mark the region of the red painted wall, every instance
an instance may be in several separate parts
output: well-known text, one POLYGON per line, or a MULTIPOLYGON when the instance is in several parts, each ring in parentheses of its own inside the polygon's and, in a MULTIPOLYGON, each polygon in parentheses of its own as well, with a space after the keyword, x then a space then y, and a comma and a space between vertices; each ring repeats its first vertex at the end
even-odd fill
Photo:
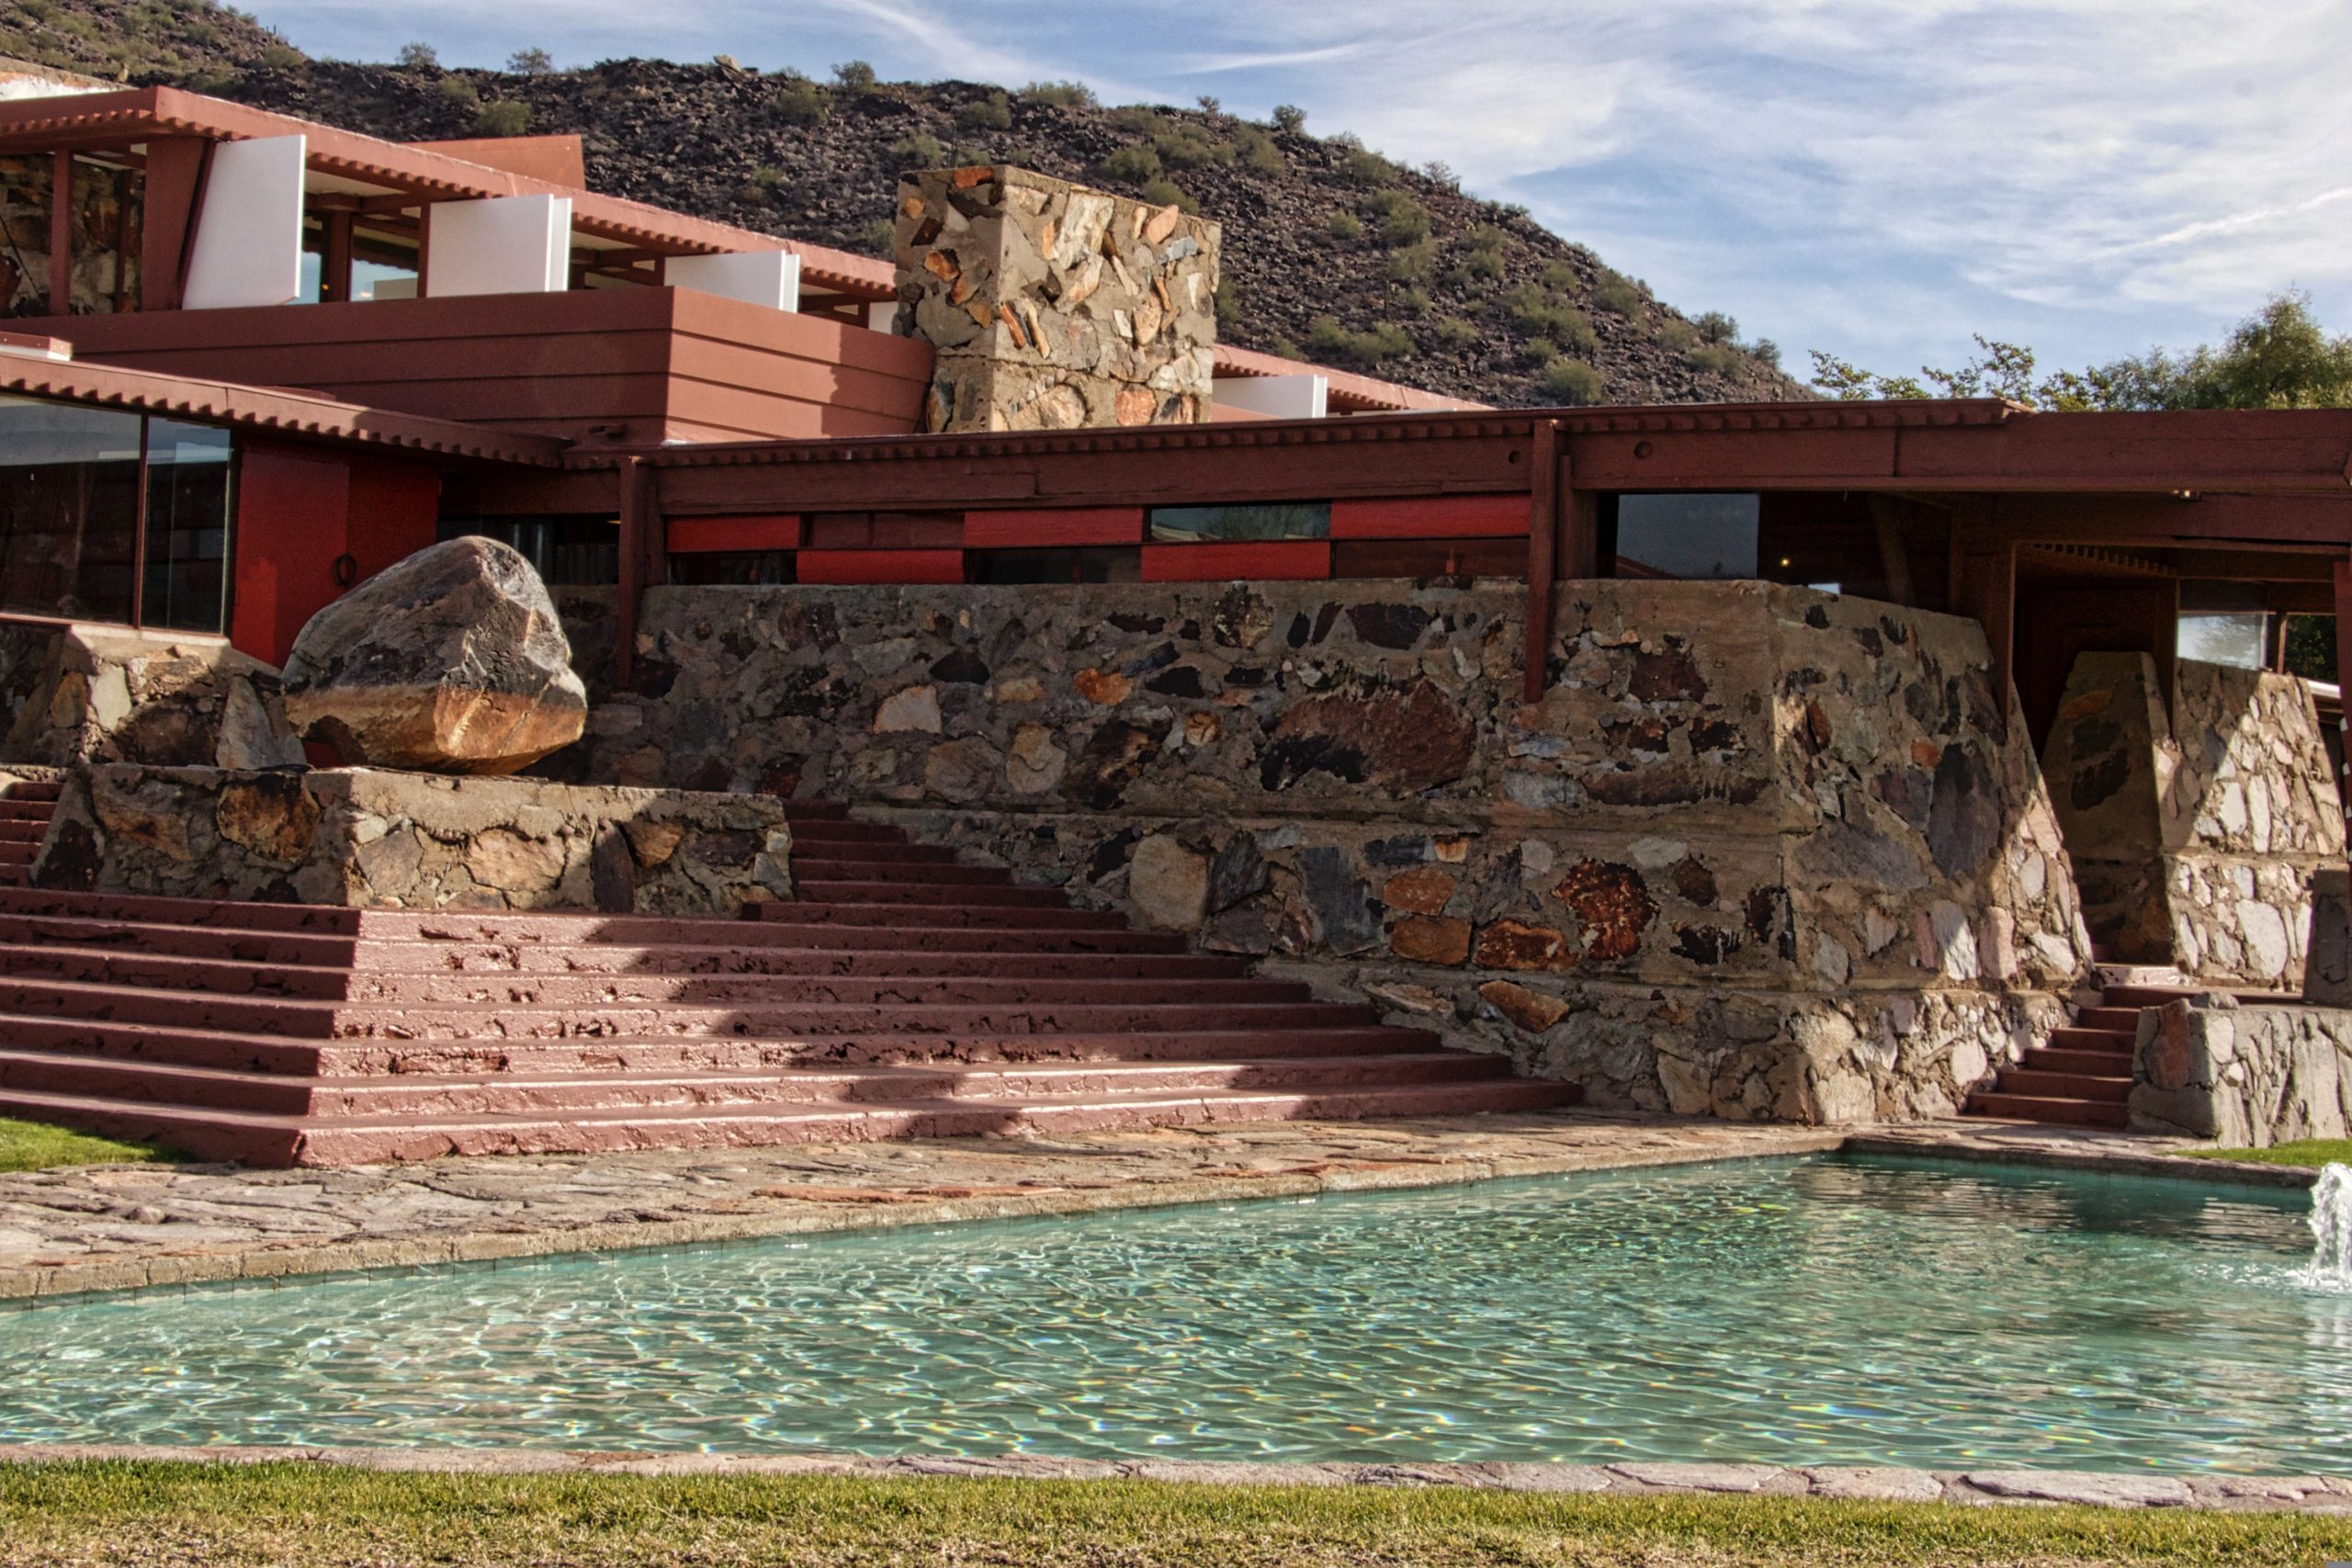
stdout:
POLYGON ((249 442, 240 455, 230 639, 239 650, 280 666, 304 622, 345 591, 334 573, 337 558, 348 552, 356 561, 358 578, 369 576, 435 540, 439 473, 416 462, 374 455, 249 442))

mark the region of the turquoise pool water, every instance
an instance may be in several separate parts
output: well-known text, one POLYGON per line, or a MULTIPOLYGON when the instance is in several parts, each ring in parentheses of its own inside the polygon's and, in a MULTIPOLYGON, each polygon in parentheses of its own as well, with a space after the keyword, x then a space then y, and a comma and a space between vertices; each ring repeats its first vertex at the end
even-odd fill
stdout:
POLYGON ((1223 1458, 1605 1461, 1630 1458, 1917 1465, 2352 1472, 2352 1300, 2298 1281, 2310 1247, 2305 1194, 1961 1165, 1822 1157, 888 1232, 441 1272, 122 1297, 0 1314, 0 1440, 1035 1452, 1223 1458))

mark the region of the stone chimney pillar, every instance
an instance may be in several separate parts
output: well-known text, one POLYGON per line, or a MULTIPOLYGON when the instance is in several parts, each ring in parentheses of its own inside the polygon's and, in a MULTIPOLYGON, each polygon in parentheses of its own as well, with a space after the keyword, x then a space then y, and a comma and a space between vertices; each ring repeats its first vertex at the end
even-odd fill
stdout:
POLYGON ((1207 418, 1213 370, 1220 231, 1216 223, 1002 164, 910 173, 900 179, 895 231, 898 293, 893 332, 932 343, 937 355, 924 426, 934 433, 1194 423, 1207 418))

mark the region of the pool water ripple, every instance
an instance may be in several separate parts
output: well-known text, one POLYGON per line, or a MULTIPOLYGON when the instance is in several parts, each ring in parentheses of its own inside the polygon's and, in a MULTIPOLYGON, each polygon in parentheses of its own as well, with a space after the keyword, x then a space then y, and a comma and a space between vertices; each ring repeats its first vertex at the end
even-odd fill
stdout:
POLYGON ((0 1314, 0 1440, 1102 1454, 1252 1460, 1713 1460, 1795 1463, 2352 1472, 2352 1298, 2305 1286, 2305 1196, 2138 1179, 1910 1161, 1826 1156, 1499 1182, 1474 1187, 1140 1211, 533 1262, 520 1266, 123 1297, 0 1314))

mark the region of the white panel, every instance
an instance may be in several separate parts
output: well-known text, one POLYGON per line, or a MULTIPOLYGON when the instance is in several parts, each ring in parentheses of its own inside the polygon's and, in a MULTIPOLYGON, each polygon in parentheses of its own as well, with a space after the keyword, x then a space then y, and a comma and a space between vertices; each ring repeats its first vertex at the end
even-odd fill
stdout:
POLYGON ((866 324, 869 330, 888 333, 893 331, 898 310, 896 301, 869 303, 866 309, 866 324))
POLYGON ((425 294, 433 298, 513 293, 562 292, 568 288, 571 206, 570 197, 537 195, 437 203, 431 206, 425 294))
POLYGON ((797 254, 777 250, 693 256, 672 256, 664 262, 664 280, 669 285, 789 311, 797 310, 800 259, 797 254))
POLYGON ((306 137, 298 135, 216 143, 213 147, 181 302, 188 309, 271 306, 291 302, 300 297, 302 205, 306 137))
POLYGON ((1219 378, 1213 382, 1211 403, 1280 418, 1323 418, 1328 412, 1329 378, 1315 373, 1258 378, 1219 378))

